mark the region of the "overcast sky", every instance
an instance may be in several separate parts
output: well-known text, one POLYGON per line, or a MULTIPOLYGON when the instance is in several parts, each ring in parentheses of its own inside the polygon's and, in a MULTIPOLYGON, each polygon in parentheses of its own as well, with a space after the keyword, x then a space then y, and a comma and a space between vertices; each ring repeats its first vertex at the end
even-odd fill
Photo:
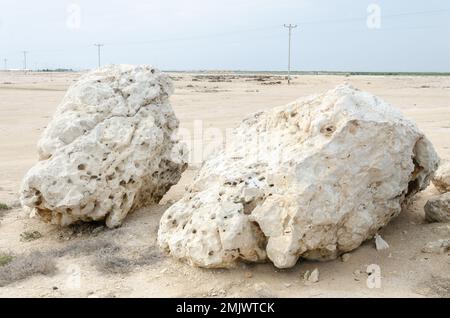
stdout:
POLYGON ((287 62, 287 29, 283 28, 284 23, 299 24, 292 37, 292 69, 297 70, 361 71, 450 71, 450 1, 446 0, 228 0, 83 0, 76 1, 51 0, 0 0, 0 67, 3 68, 3 59, 8 58, 8 68, 23 68, 23 50, 28 50, 28 68, 54 68, 61 67, 79 69, 91 68, 97 66, 97 52, 94 43, 104 43, 102 50, 102 63, 148 63, 165 70, 221 69, 246 70, 285 70, 287 62))

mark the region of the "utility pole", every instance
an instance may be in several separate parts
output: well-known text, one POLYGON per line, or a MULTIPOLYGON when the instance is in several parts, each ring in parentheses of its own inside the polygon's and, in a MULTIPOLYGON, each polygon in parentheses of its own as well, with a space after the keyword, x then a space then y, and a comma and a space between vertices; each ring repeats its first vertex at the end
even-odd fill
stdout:
POLYGON ((28 51, 22 51, 22 52, 24 56, 24 69, 26 72, 27 68, 27 57, 28 51))
POLYGON ((293 24, 286 25, 285 23, 284 27, 289 29, 289 37, 288 54, 288 85, 290 85, 290 80, 291 80, 290 76, 291 62, 291 39, 292 29, 297 28, 297 25, 291 25, 293 24))
POLYGON ((94 46, 97 46, 98 50, 98 66, 100 69, 101 65, 101 48, 102 46, 103 48, 104 44, 97 43, 99 44, 94 44, 94 46))
POLYGON ((5 58, 3 59, 4 63, 4 69, 6 72, 7 68, 7 60, 8 62, 7 58, 5 58))

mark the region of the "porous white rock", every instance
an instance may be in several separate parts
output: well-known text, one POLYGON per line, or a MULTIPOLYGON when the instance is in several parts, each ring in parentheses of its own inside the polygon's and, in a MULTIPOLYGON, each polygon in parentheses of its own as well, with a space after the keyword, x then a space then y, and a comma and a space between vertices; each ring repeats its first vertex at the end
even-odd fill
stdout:
POLYGON ((356 248, 364 241, 372 237, 394 217, 398 214, 413 195, 428 185, 438 164, 438 158, 432 145, 414 123, 405 118, 400 112, 373 95, 342 85, 324 94, 304 98, 285 106, 251 115, 237 128, 227 146, 205 162, 184 197, 165 212, 161 220, 158 238, 160 248, 175 257, 201 267, 231 267, 239 260, 258 262, 270 260, 279 268, 290 268, 301 258, 316 260, 333 259, 356 248))
POLYGON ((151 203, 158 202, 171 186, 177 182, 186 166, 186 157, 184 144, 178 142, 175 133, 179 123, 169 103, 168 99, 173 89, 169 77, 151 66, 112 65, 101 68, 84 75, 75 84, 70 87, 38 143, 39 162, 26 174, 21 187, 21 202, 44 220, 64 226, 79 221, 97 221, 105 219, 108 227, 114 227, 120 225, 127 214, 138 208, 151 203))
POLYGON ((433 183, 439 192, 443 193, 450 192, 450 160, 442 160, 442 161, 439 166, 438 170, 437 170, 433 179, 433 183))

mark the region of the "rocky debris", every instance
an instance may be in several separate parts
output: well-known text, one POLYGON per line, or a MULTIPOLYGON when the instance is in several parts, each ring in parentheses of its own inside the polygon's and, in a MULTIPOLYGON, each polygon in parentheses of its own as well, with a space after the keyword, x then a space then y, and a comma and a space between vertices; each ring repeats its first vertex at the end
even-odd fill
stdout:
POLYGON ((127 214, 143 206, 158 202, 173 184, 177 183, 186 165, 185 147, 174 136, 179 123, 168 101, 173 89, 168 76, 149 66, 114 65, 104 67, 86 74, 70 88, 38 143, 39 161, 26 175, 21 186, 21 201, 23 205, 32 208, 32 213, 49 222, 64 226, 80 221, 97 221, 105 219, 108 227, 115 227, 120 225, 127 214))
POLYGON ((446 223, 450 222, 450 192, 431 198, 426 204, 424 208, 426 220, 430 222, 439 222, 446 223))
POLYGON ((450 250, 450 239, 440 239, 440 240, 428 243, 423 247, 422 252, 427 253, 437 254, 441 254, 445 253, 450 250))
POLYGON ((307 270, 304 274, 303 278, 305 283, 307 284, 311 284, 316 283, 319 281, 319 271, 317 268, 312 271, 307 270))
POLYGON ((433 183, 438 190, 439 192, 443 193, 450 192, 450 160, 443 160, 439 166, 438 170, 437 170, 433 179, 433 183))
POLYGON ((226 148, 221 150, 205 162, 182 199, 166 210, 161 220, 158 235, 159 246, 167 253, 193 265, 210 268, 231 267, 239 260, 251 262, 272 261, 277 268, 288 268, 294 266, 299 258, 314 260, 328 260, 355 249, 364 241, 371 238, 394 217, 400 213, 402 208, 418 192, 427 187, 438 164, 438 157, 432 145, 416 125, 387 103, 370 94, 343 85, 324 94, 301 99, 286 106, 251 115, 236 129, 226 148))
POLYGON ((380 251, 389 249, 389 244, 378 234, 376 234, 375 237, 375 244, 377 251, 380 251))

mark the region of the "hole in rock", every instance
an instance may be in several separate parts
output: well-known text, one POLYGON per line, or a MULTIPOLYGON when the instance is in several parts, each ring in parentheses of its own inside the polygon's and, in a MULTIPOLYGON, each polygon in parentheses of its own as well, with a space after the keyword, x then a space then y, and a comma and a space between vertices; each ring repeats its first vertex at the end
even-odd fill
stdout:
POLYGON ((326 126, 321 129, 321 133, 326 135, 327 136, 331 136, 336 129, 336 127, 332 125, 327 125, 329 126, 326 126))
POLYGON ((406 196, 414 195, 415 193, 419 192, 420 188, 420 184, 418 178, 418 177, 420 173, 424 168, 420 166, 415 157, 414 159, 413 157, 414 169, 411 176, 411 180, 408 184, 408 190, 406 196))

